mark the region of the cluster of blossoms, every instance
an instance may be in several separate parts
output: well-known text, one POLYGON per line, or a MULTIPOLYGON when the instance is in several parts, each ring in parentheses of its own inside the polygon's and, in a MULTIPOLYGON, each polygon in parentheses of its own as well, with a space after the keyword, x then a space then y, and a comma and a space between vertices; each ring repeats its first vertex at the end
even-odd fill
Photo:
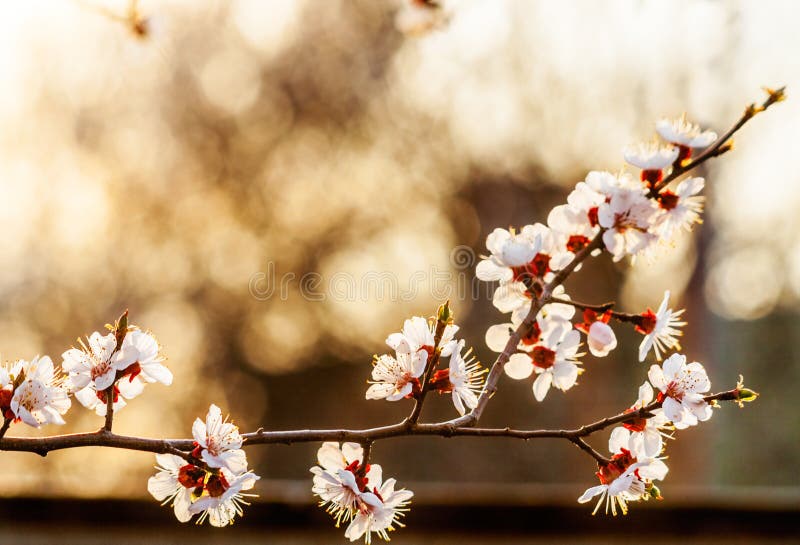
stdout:
MULTIPOLYGON (((64 352, 60 371, 48 356, 37 357, 29 361, 21 360, 0 366, 0 407, 4 421, 2 436, 11 423, 20 421, 37 428, 44 424, 65 424, 63 416, 71 406, 70 393, 84 406, 102 416, 106 416, 109 402, 114 413, 123 408, 129 400, 142 393, 145 384, 157 382, 170 386, 173 379, 172 373, 164 366, 159 344, 153 336, 128 323, 127 312, 104 335, 95 331, 84 341, 79 339, 79 348, 72 348, 64 352)), ((199 513, 198 522, 208 519, 213 526, 224 526, 231 523, 236 514, 241 515, 246 491, 252 488, 258 476, 248 470, 241 437, 236 426, 222 418, 220 409, 212 404, 205 421, 197 419, 192 428, 196 448, 190 453, 157 454, 159 472, 148 481, 148 490, 158 501, 171 502, 176 516, 182 523, 199 513)))
POLYGON ((122 338, 115 330, 103 336, 98 332, 93 333, 87 338, 88 344, 80 340, 80 348, 73 348, 63 353, 62 369, 69 373, 68 386, 83 406, 94 411, 101 416, 106 415, 109 389, 113 398, 113 410, 118 411, 126 405, 125 399, 132 399, 140 394, 147 383, 159 382, 167 386, 171 384, 173 379, 172 373, 162 364, 163 358, 160 354, 158 343, 152 335, 131 327, 122 338))
MULTIPOLYGON (((510 313, 510 322, 491 326, 485 335, 489 349, 508 356, 503 370, 512 379, 523 380, 535 375, 532 386, 535 400, 543 401, 551 387, 565 392, 573 387, 584 370, 581 361, 581 333, 592 356, 605 357, 618 345, 610 320, 631 324, 643 337, 639 350, 640 362, 652 351, 659 362, 669 351, 679 350, 683 311, 669 308, 670 292, 666 292, 657 312, 649 308, 638 314, 624 314, 614 311, 613 304, 592 306, 573 302, 560 283, 572 270, 567 270, 579 252, 596 256, 606 250, 615 262, 625 257, 650 256, 673 241, 678 232, 700 222, 704 198, 698 195, 704 184, 702 178, 687 178, 673 188, 663 176, 687 163, 694 149, 708 147, 717 137, 682 119, 658 121, 657 132, 666 142, 635 145, 624 149, 625 162, 641 170, 639 175, 592 171, 569 194, 566 204, 554 207, 545 225, 537 223, 516 230, 495 229, 487 238, 488 255, 477 265, 476 274, 480 280, 498 282, 492 301, 500 312, 510 313), (576 308, 584 311, 576 318, 576 308)), ((628 502, 660 496, 652 481, 663 479, 668 469, 659 457, 672 430, 685 428, 711 417, 711 408, 702 395, 711 389, 706 373, 700 363, 687 364, 683 355, 673 354, 661 366, 654 364, 649 371, 649 382, 642 385, 636 403, 627 411, 638 415, 613 431, 610 442, 611 458, 599 464, 600 485, 587 490, 579 502, 600 495, 595 513, 605 499, 606 511, 626 513, 628 502)))
POLYGON ((211 525, 220 527, 232 524, 236 515, 242 515, 242 505, 248 505, 245 498, 254 496, 243 491, 250 490, 260 477, 249 470, 245 452, 241 448, 243 441, 237 427, 222 417, 220 408, 212 404, 204 421, 197 418, 192 427, 195 448, 188 457, 169 453, 156 455, 158 473, 148 480, 148 490, 155 499, 166 504, 171 502, 176 518, 183 523, 189 521, 193 515, 199 514, 197 524, 201 523, 207 518, 211 525))
POLYGON ((569 195, 566 204, 557 206, 550 212, 546 225, 536 223, 517 230, 495 229, 487 238, 486 246, 490 253, 477 266, 476 275, 480 280, 498 282, 492 302, 499 311, 511 314, 511 322, 494 326, 487 331, 486 342, 490 349, 503 353, 513 331, 518 329, 541 296, 547 298, 504 368, 508 376, 519 381, 534 375, 533 390, 536 400, 542 401, 551 387, 564 391, 574 387, 581 372, 580 331, 585 335, 589 352, 596 357, 606 357, 618 344, 610 323, 612 319, 632 324, 643 337, 638 358, 643 362, 652 349, 659 361, 667 350, 680 348, 679 341, 682 311, 669 309, 669 291, 656 313, 649 309, 637 315, 619 314, 608 307, 596 308, 574 304, 556 279, 561 271, 570 265, 579 251, 598 255, 605 249, 616 262, 626 256, 650 255, 671 242, 679 231, 700 222, 704 198, 697 195, 703 187, 702 178, 690 178, 680 182, 674 190, 661 185, 665 172, 689 158, 693 148, 708 146, 717 136, 681 119, 672 121, 660 120, 656 128, 668 144, 643 144, 625 149, 625 161, 642 170, 637 178, 628 173, 590 172, 569 195), (576 307, 584 309, 578 322, 573 324, 576 307))
POLYGON ((22 360, 0 366, 0 412, 7 423, 20 421, 37 428, 44 424, 64 424, 63 416, 71 406, 67 389, 64 385, 64 377, 54 367, 52 360, 47 356, 37 357, 30 361, 22 360))
POLYGON ((61 366, 58 370, 48 356, 37 357, 30 361, 21 360, 0 366, 0 408, 7 423, 22 421, 37 428, 44 424, 64 424, 63 416, 71 406, 71 393, 83 405, 102 416, 106 414, 109 394, 113 399, 113 410, 121 409, 125 404, 124 398, 131 399, 141 393, 146 383, 160 382, 168 386, 172 381, 172 373, 163 365, 158 344, 153 336, 128 323, 126 312, 114 326, 107 326, 110 332, 105 335, 95 332, 85 341, 79 340, 80 348, 72 348, 63 353, 61 366))
POLYGON ((673 438, 671 432, 676 429, 684 429, 710 419, 713 406, 705 400, 703 394, 710 391, 710 382, 703 366, 697 362, 687 363, 684 355, 675 353, 663 362, 663 366, 652 364, 648 374, 649 381, 641 385, 636 403, 625 412, 636 413, 636 417, 613 429, 609 442, 609 449, 613 456, 608 462, 600 464, 596 474, 601 484, 590 488, 577 500, 582 503, 587 502, 594 497, 601 496, 594 510, 595 514, 604 503, 606 513, 617 514, 617 506, 624 515, 627 511, 627 502, 661 498, 659 489, 653 484, 653 480, 663 480, 669 470, 660 457, 664 449, 663 438, 673 438), (654 401, 654 388, 659 391, 654 401))
POLYGON ((385 540, 389 540, 388 532, 405 525, 399 520, 408 510, 408 506, 413 495, 411 491, 395 488, 396 482, 393 478, 383 480, 382 469, 379 465, 364 463, 364 453, 362 447, 355 443, 347 443, 325 442, 319 450, 317 455, 319 466, 313 466, 310 471, 314 474, 312 492, 320 498, 320 505, 335 518, 337 528, 343 522, 349 523, 344 535, 352 542, 363 537, 368 545, 373 533, 385 540))
POLYGON ((453 338, 459 329, 456 325, 436 320, 427 320, 422 317, 413 317, 405 321, 402 332, 390 334, 385 343, 395 351, 395 356, 384 354, 373 358, 373 368, 370 385, 366 392, 366 400, 384 399, 388 401, 417 398, 421 395, 426 372, 429 379, 426 387, 443 394, 450 393, 457 412, 462 415, 476 406, 478 400, 477 395, 482 389, 485 370, 473 356, 470 349, 464 351, 465 341, 453 338), (436 369, 441 356, 449 357, 448 368, 436 369), (437 337, 437 324, 441 324, 440 333, 437 337))

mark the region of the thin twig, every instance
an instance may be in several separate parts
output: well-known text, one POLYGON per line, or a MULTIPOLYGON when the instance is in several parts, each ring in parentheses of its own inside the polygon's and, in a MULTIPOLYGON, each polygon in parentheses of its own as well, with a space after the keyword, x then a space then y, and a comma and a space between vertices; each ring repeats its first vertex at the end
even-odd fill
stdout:
POLYGON ((430 381, 440 359, 441 350, 440 343, 447 323, 440 320, 437 315, 436 328, 434 334, 434 349, 427 361, 427 364, 422 376, 423 380, 420 389, 420 395, 415 399, 415 403, 411 413, 407 420, 408 425, 412 425, 416 423, 420 417, 424 401, 430 387, 430 381))
POLYGON ((585 452, 586 452, 591 456, 597 461, 599 465, 607 465, 610 461, 609 459, 603 456, 589 445, 586 441, 579 437, 569 439, 577 446, 585 452))
POLYGON ((617 303, 613 301, 601 304, 591 304, 583 303, 569 299, 565 299, 557 297, 551 297, 551 302, 568 305, 572 306, 580 310, 591 310, 602 314, 612 309, 617 303))
POLYGON ((107 432, 111 432, 112 430, 114 410, 114 388, 116 380, 109 388, 105 390, 106 400, 106 411, 104 427, 103 429, 107 432))

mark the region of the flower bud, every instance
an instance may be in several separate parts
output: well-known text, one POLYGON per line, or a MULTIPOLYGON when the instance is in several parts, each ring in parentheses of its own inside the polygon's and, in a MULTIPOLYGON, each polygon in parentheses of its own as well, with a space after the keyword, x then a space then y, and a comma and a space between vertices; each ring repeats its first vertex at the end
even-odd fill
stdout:
POLYGON ((617 341, 613 329, 605 323, 597 321, 590 326, 587 338, 587 343, 592 354, 597 357, 604 357, 617 346, 617 341))
POLYGON ((750 402, 755 401, 760 394, 748 388, 742 388, 737 390, 737 395, 738 395, 737 399, 740 403, 743 402, 750 402))
POLYGON ((450 308, 448 299, 444 304, 439 307, 437 314, 437 321, 447 324, 452 323, 453 319, 453 315, 450 308))

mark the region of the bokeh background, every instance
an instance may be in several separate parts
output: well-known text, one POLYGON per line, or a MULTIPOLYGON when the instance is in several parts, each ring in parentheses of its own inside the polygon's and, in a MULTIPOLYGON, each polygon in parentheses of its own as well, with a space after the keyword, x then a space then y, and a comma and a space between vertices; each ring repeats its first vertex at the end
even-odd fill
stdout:
MULTIPOLYGON (((800 171, 797 150, 800 103, 791 95, 800 85, 796 2, 454 0, 430 17, 400 0, 144 0, 6 1, 0 5, 0 352, 4 360, 60 353, 128 308, 133 322, 155 332, 176 378, 173 387, 151 386, 114 420, 119 433, 183 438, 212 401, 231 413, 242 428, 365 427, 400 420, 411 407, 363 400, 372 354, 384 352, 383 339, 411 315, 429 315, 449 296, 464 335, 482 361, 494 359, 482 340, 487 326, 504 320, 472 278, 475 260, 492 228, 542 221, 589 169, 622 169, 621 148, 652 137, 655 118, 682 114, 722 133, 765 86, 788 85, 789 100, 748 124, 736 138, 735 150, 705 167, 708 201, 704 224, 657 262, 620 265, 598 258, 567 283, 575 298, 598 302, 616 299, 624 310, 639 312, 672 289, 674 305, 688 308, 684 352, 707 365, 716 390, 731 388, 741 372, 762 397, 743 411, 727 405, 706 425, 683 433, 669 448, 671 471, 662 489, 670 505, 766 511, 800 505, 797 300, 800 295, 800 171)), ((378 443, 373 454, 388 472, 417 491, 417 505, 521 505, 570 507, 593 479, 593 464, 574 448, 560 442, 411 438, 378 443)), ((618 327, 622 348, 604 361, 586 357, 586 375, 568 395, 552 392, 544 404, 534 402, 528 383, 505 380, 485 415, 485 425, 573 427, 617 412, 631 403, 647 369, 635 359, 639 335, 618 327)), ((31 454, 2 453, 2 496, 64 502, 108 498, 144 499, 153 461, 148 453, 74 449, 39 458, 31 454)), ((311 505, 309 472, 317 445, 250 449, 263 503, 301 507, 311 505)), ((37 435, 96 428, 102 420, 75 403, 64 429, 12 427, 11 434, 37 435)), ((448 418, 455 414, 448 399, 431 401, 423 418, 448 418)), ((150 521, 174 523, 166 509, 150 521)), ((342 537, 325 527, 326 542, 342 537)), ((593 440, 603 450, 606 435, 593 440)))

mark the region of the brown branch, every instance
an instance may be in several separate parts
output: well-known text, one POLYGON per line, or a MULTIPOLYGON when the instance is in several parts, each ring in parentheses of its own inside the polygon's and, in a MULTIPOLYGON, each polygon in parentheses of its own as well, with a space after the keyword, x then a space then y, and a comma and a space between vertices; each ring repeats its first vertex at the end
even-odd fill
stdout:
POLYGON ((105 390, 106 400, 106 410, 105 421, 103 430, 107 432, 111 432, 112 430, 114 410, 113 406, 114 404, 114 387, 116 383, 116 379, 109 388, 105 390))
MULTIPOLYGON (((368 460, 372 443, 381 439, 409 436, 427 436, 454 437, 459 436, 512 438, 526 440, 546 438, 565 439, 577 445, 599 462, 606 460, 582 439, 611 426, 635 419, 652 417, 652 411, 661 406, 661 402, 654 402, 637 411, 624 412, 575 429, 520 430, 508 428, 455 427, 451 421, 432 423, 417 423, 410 425, 405 421, 390 425, 362 430, 340 429, 269 431, 259 430, 255 432, 243 434, 243 447, 264 444, 285 444, 332 441, 348 441, 360 443, 364 448, 364 463, 368 460)), ((7 437, 0 440, 0 450, 30 452, 43 456, 52 451, 73 448, 98 446, 148 452, 175 454, 196 465, 196 461, 189 453, 195 446, 193 439, 153 439, 119 435, 103 430, 94 432, 70 434, 44 437, 7 437)), ((705 396, 705 401, 740 401, 742 389, 735 389, 705 396)))
POLYGON ((603 456, 589 445, 586 441, 581 438, 577 437, 578 438, 569 438, 574 444, 594 458, 597 461, 598 465, 605 465, 609 463, 610 459, 603 456))
POLYGON ((13 419, 6 417, 4 420, 2 427, 0 427, 0 439, 2 439, 5 435, 8 430, 13 419))

